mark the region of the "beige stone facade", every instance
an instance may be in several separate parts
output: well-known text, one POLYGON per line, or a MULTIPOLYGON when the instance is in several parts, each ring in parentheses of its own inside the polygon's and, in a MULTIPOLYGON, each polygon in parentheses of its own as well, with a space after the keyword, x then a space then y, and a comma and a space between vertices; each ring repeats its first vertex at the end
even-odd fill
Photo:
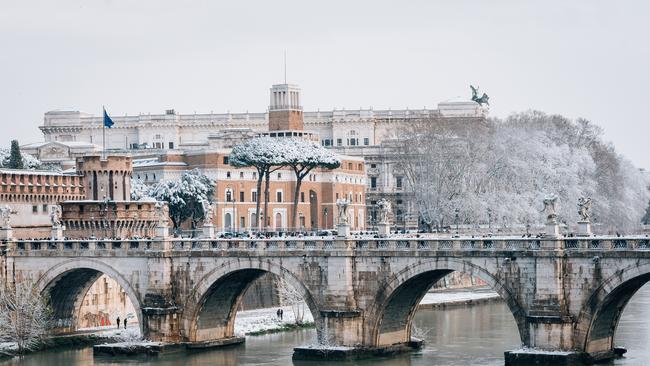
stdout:
MULTIPOLYGON (((352 230, 366 230, 365 190, 366 182, 364 158, 341 156, 342 166, 337 169, 314 169, 302 182, 298 199, 297 228, 291 228, 292 219, 291 215, 296 181, 295 174, 287 168, 281 169, 272 173, 269 194, 269 206, 266 224, 269 230, 278 231, 287 231, 329 229, 334 228, 338 219, 335 205, 336 199, 347 198, 351 203, 348 210, 348 219, 352 230)), ((220 231, 248 231, 256 228, 256 202, 260 195, 256 192, 257 172, 254 168, 234 168, 228 162, 230 148, 215 151, 191 152, 184 154, 165 154, 145 159, 141 166, 136 160, 133 176, 151 184, 166 179, 178 179, 183 172, 197 169, 216 181, 215 195, 216 209, 213 225, 220 231)))
POLYGON ((74 174, 63 174, 54 172, 2 169, 0 173, 0 205, 7 205, 14 211, 10 221, 14 238, 48 238, 50 234, 51 223, 50 214, 53 207, 66 200, 81 199, 85 198, 85 193, 82 176, 74 174))
POLYGON ((138 322, 134 307, 123 288, 113 279, 103 274, 99 279, 92 284, 85 296, 81 304, 78 317, 78 328, 92 328, 106 326, 111 326, 118 327, 117 318, 120 318, 120 327, 124 326, 124 319, 127 318, 127 325, 137 324, 138 322))

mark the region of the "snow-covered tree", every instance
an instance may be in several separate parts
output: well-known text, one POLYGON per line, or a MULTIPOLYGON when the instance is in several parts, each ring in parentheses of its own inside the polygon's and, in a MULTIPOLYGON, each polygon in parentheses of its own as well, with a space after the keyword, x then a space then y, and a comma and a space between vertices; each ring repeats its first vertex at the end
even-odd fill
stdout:
POLYGON ((650 225, 650 202, 649 202, 647 207, 646 212, 643 219, 642 218, 642 223, 645 225, 650 225))
POLYGON ((305 301, 299 292, 292 286, 283 279, 279 278, 277 282, 277 287, 280 301, 281 305, 287 306, 291 306, 294 317, 296 324, 302 324, 304 320, 305 312, 307 310, 305 301))
MULTIPOLYGON (((27 169, 31 170, 38 169, 43 169, 43 164, 39 160, 32 156, 28 154, 20 154, 22 161, 22 169, 27 169)), ((11 151, 8 149, 0 148, 0 167, 5 168, 12 168, 10 163, 11 157, 11 151)), ((53 169, 48 167, 48 171, 53 169)))
POLYGON ((260 230, 266 226, 268 207, 270 183, 270 174, 274 171, 281 168, 284 164, 282 147, 278 139, 267 137, 257 137, 245 141, 233 148, 229 156, 229 164, 235 167, 254 167, 257 171, 257 182, 256 189, 257 195, 255 216, 258 221, 258 229, 260 230), (264 198, 264 205, 263 220, 259 220, 259 216, 261 201, 261 188, 263 179, 266 179, 264 198))
POLYGON ((558 195, 560 221, 570 225, 577 220, 576 203, 579 197, 587 196, 593 199, 592 218, 601 231, 636 230, 650 195, 638 170, 616 152, 611 145, 602 141, 600 128, 583 119, 572 121, 561 116, 531 111, 512 115, 504 120, 474 121, 459 123, 443 119, 428 119, 416 123, 400 132, 397 147, 399 154, 398 169, 403 169, 420 212, 421 220, 431 226, 451 226, 458 221, 462 224, 478 224, 491 223, 503 227, 520 226, 543 222, 542 211, 542 198, 550 193, 558 195))
POLYGON ((51 311, 48 306, 47 299, 40 293, 35 285, 30 281, 21 281, 14 284, 8 284, 6 286, 0 286, 0 337, 3 341, 16 343, 18 353, 22 354, 26 351, 34 349, 40 345, 46 335, 51 319, 51 311))
POLYGON ((152 192, 153 187, 146 184, 140 179, 131 179, 131 199, 134 200, 139 201, 143 200, 154 199, 152 192))
POLYGON ((292 228, 297 228, 297 210, 302 181, 312 170, 319 167, 323 168, 334 169, 339 167, 342 164, 335 154, 312 141, 301 139, 284 139, 280 140, 282 147, 284 164, 292 169, 296 178, 296 182, 294 190, 292 213, 292 228))
POLYGON ((23 169, 23 161, 20 150, 19 144, 17 140, 12 140, 11 143, 10 155, 9 158, 8 167, 12 169, 23 169))
POLYGON ((181 224, 187 220, 190 220, 191 228, 195 229, 197 225, 205 216, 204 207, 203 202, 213 202, 215 187, 215 182, 195 169, 190 172, 183 173, 181 179, 177 181, 164 181, 157 184, 149 191, 149 195, 160 201, 164 201, 168 203, 169 209, 169 215, 175 228, 179 228, 181 224))

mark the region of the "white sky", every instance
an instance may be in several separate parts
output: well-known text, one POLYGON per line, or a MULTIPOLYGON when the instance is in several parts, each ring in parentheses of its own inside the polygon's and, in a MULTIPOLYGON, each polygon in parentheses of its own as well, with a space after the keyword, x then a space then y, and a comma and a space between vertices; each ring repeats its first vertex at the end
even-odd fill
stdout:
POLYGON ((532 109, 590 119, 605 129, 605 137, 638 166, 650 169, 650 125, 646 108, 650 94, 650 53, 649 40, 650 3, 646 1, 474 1, 466 0, 432 1, 226 1, 50 1, 0 0, 0 105, 3 111, 1 145, 7 145, 12 137, 23 143, 43 140, 38 127, 46 110, 71 109, 100 114, 103 103, 113 116, 143 112, 160 113, 169 108, 185 113, 264 111, 268 104, 268 88, 283 79, 283 50, 288 53, 288 81, 301 85, 305 110, 340 108, 435 108, 438 102, 459 96, 470 97, 469 83, 477 84, 490 95, 491 115, 505 116, 511 112, 532 109))

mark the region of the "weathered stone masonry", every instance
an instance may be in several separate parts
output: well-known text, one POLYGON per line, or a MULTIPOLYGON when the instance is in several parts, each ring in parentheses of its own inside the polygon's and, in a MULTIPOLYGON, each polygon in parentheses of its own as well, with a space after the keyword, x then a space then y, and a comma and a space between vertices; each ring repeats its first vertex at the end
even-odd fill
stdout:
POLYGON ((613 338, 620 315, 629 299, 650 277, 650 239, 643 237, 630 238, 536 239, 493 238, 489 239, 289 240, 226 240, 48 241, 44 242, 10 241, 2 272, 6 282, 30 278, 49 294, 57 317, 74 320, 78 315, 79 303, 88 286, 102 273, 114 278, 125 290, 136 310, 145 336, 153 340, 205 344, 233 337, 234 320, 238 304, 249 285, 265 273, 272 273, 287 281, 301 293, 315 318, 320 339, 339 345, 373 349, 405 344, 411 340, 411 322, 418 303, 433 283, 452 271, 459 271, 482 279, 501 295, 513 314, 523 345, 542 349, 570 351, 596 359, 613 356, 613 338))

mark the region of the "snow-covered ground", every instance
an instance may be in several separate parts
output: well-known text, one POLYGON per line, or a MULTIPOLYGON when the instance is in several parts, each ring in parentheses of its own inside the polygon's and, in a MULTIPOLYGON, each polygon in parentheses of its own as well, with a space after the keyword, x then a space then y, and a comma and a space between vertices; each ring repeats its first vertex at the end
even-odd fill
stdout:
MULTIPOLYGON (((284 328, 295 324, 295 318, 291 306, 283 306, 283 320, 278 319, 276 312, 281 307, 259 309, 243 311, 238 311, 235 322, 235 334, 240 335, 263 331, 267 331, 284 328)), ((303 323, 313 323, 313 318, 307 306, 303 304, 304 313, 303 323)))
POLYGON ((454 303, 459 303, 464 302, 500 298, 497 293, 486 287, 479 288, 446 290, 427 293, 419 305, 428 305, 454 303))
POLYGON ((115 325, 89 328, 84 328, 78 329, 77 333, 92 333, 100 337, 105 338, 117 338, 126 340, 139 338, 141 334, 139 326, 137 323, 135 323, 127 327, 127 329, 121 328, 118 329, 115 325))

